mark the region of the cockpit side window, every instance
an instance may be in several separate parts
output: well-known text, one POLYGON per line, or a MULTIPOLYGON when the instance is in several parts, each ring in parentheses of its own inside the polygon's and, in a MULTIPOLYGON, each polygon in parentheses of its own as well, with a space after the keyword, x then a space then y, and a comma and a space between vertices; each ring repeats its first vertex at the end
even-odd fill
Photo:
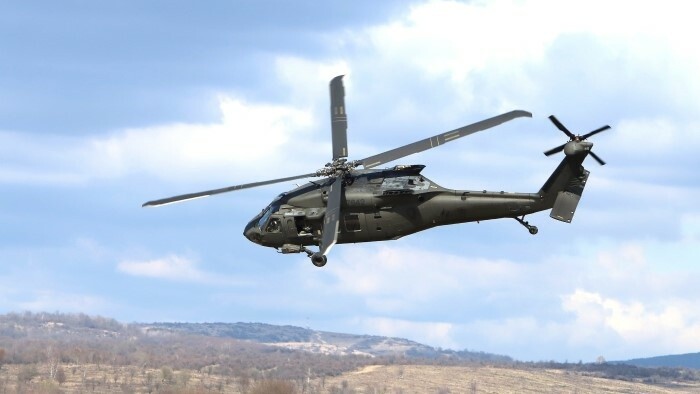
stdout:
POLYGON ((281 228, 281 223, 279 218, 278 217, 274 217, 269 220, 265 230, 267 232, 279 232, 281 228))

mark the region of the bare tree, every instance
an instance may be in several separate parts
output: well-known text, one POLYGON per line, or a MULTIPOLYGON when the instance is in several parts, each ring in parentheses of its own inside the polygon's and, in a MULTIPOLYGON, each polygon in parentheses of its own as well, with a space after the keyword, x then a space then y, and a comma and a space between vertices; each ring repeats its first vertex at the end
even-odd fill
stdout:
POLYGON ((56 371, 57 373, 58 361, 58 356, 57 358, 55 354, 54 347, 49 345, 46 349, 46 355, 47 363, 49 367, 49 378, 51 379, 55 379, 56 371))

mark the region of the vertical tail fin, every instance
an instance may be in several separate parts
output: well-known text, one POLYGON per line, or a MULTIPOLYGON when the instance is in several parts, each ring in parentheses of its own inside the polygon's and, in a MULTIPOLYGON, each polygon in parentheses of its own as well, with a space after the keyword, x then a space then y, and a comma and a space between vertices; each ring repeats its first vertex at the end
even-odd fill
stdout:
POLYGON ((586 184, 590 172, 584 168, 581 164, 586 155, 576 157, 566 156, 562 161, 542 187, 539 192, 543 199, 544 204, 548 207, 553 207, 549 217, 569 223, 571 221, 586 184))

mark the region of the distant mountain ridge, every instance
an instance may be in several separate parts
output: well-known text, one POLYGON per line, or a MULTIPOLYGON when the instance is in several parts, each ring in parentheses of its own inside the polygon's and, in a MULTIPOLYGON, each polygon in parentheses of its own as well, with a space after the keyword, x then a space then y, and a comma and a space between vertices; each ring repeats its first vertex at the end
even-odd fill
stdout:
POLYGON ((125 339, 141 337, 165 338, 183 336, 210 337, 236 340, 295 351, 302 351, 315 354, 339 356, 400 357, 419 359, 435 359, 467 361, 502 362, 514 362, 510 356, 465 350, 459 351, 436 348, 406 339, 380 336, 334 333, 287 325, 276 325, 261 323, 174 323, 165 322, 124 324, 112 319, 97 316, 93 317, 83 314, 37 313, 26 312, 0 315, 0 338, 71 339, 102 338, 125 339))
POLYGON ((509 362, 513 361, 511 357, 482 352, 445 350, 436 348, 403 338, 338 333, 312 330, 308 328, 287 325, 281 326, 262 323, 242 323, 140 323, 136 325, 148 335, 166 335, 174 332, 195 335, 231 338, 295 350, 301 350, 315 353, 339 355, 396 356, 433 359, 444 357, 451 357, 462 360, 509 362))
POLYGON ((685 353, 687 354, 672 355, 668 355, 645 358, 639 358, 616 362, 617 363, 621 363, 643 367, 680 367, 685 368, 700 369, 700 353, 685 353))

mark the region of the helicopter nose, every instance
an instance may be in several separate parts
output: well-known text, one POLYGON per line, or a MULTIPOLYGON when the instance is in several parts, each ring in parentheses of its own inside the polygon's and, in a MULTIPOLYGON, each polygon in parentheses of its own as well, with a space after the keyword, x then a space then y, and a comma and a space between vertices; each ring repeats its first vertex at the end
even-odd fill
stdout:
POLYGON ((243 234, 249 240, 254 243, 259 244, 261 243, 261 235, 260 230, 256 227, 250 222, 246 227, 243 234))

